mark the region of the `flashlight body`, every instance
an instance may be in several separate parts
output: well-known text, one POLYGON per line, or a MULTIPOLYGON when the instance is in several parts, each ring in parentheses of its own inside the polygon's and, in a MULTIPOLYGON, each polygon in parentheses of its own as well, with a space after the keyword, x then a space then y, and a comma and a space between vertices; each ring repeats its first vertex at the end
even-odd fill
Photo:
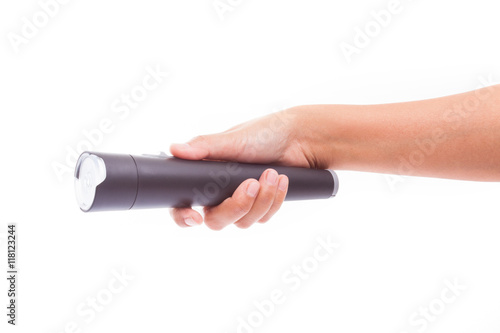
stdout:
MULTIPOLYGON (((210 206, 218 205, 232 194, 243 181, 249 178, 258 179, 267 168, 274 168, 278 173, 287 175, 289 179, 289 187, 285 200, 298 200, 330 198, 335 195, 338 189, 338 179, 334 171, 293 167, 230 162, 185 160, 165 155, 135 155, 92 152, 85 152, 81 156, 95 155, 103 160, 106 172, 105 180, 96 186, 94 199, 90 208, 81 210, 88 211, 100 211, 171 207, 210 206)), ((80 177, 77 163, 75 178, 80 177)))

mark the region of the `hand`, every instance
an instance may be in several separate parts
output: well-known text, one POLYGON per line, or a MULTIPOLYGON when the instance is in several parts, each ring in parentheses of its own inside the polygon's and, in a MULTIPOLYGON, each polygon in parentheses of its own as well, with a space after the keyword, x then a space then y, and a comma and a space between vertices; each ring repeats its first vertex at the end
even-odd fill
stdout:
MULTIPOLYGON (((296 113, 289 110, 285 110, 244 123, 218 134, 205 135, 196 137, 186 144, 173 144, 170 148, 171 153, 178 158, 197 160, 203 159, 265 164, 270 163, 293 166, 308 167, 314 165, 311 153, 306 150, 303 145, 299 144, 297 138, 296 113)), ((247 228, 256 222, 266 222, 278 211, 285 198, 288 187, 288 178, 284 175, 280 175, 273 169, 265 170, 259 180, 247 179, 236 189, 232 196, 217 206, 209 207, 204 207, 204 218, 196 211, 190 208, 175 208, 171 210, 171 215, 178 225, 183 227, 200 225, 204 220, 209 229, 220 230, 233 223, 240 228, 247 228)))

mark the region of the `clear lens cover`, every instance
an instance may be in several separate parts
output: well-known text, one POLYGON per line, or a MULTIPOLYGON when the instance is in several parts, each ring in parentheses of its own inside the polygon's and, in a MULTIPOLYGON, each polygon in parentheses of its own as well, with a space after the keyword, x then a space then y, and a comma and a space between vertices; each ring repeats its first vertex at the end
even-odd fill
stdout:
POLYGON ((95 155, 87 153, 83 153, 80 157, 77 163, 75 174, 75 189, 77 202, 82 210, 87 211, 91 208, 94 201, 97 186, 103 182, 106 178, 106 167, 103 159, 95 155))

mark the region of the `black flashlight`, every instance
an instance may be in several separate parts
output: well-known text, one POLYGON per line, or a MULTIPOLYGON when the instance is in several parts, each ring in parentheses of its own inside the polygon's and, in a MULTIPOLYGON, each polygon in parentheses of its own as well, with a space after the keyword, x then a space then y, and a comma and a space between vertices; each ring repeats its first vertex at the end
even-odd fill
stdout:
POLYGON ((289 179, 289 187, 285 200, 325 199, 335 196, 338 190, 338 178, 334 171, 282 166, 201 160, 197 161, 176 158, 163 153, 159 155, 136 155, 93 152, 83 152, 77 162, 75 172, 75 183, 76 197, 81 210, 85 212, 155 208, 201 206, 216 206, 232 195, 241 182, 249 178, 258 178, 267 168, 273 168, 280 174, 286 174, 289 179))

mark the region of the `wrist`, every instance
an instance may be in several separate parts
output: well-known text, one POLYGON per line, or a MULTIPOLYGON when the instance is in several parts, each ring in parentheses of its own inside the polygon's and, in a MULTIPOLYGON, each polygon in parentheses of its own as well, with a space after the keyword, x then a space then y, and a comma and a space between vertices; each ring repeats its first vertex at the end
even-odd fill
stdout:
POLYGON ((335 134, 341 132, 336 129, 339 125, 338 120, 341 109, 335 105, 304 105, 295 107, 282 111, 292 122, 290 134, 290 139, 295 147, 302 153, 311 168, 324 169, 338 169, 343 163, 345 156, 341 137, 335 134))

